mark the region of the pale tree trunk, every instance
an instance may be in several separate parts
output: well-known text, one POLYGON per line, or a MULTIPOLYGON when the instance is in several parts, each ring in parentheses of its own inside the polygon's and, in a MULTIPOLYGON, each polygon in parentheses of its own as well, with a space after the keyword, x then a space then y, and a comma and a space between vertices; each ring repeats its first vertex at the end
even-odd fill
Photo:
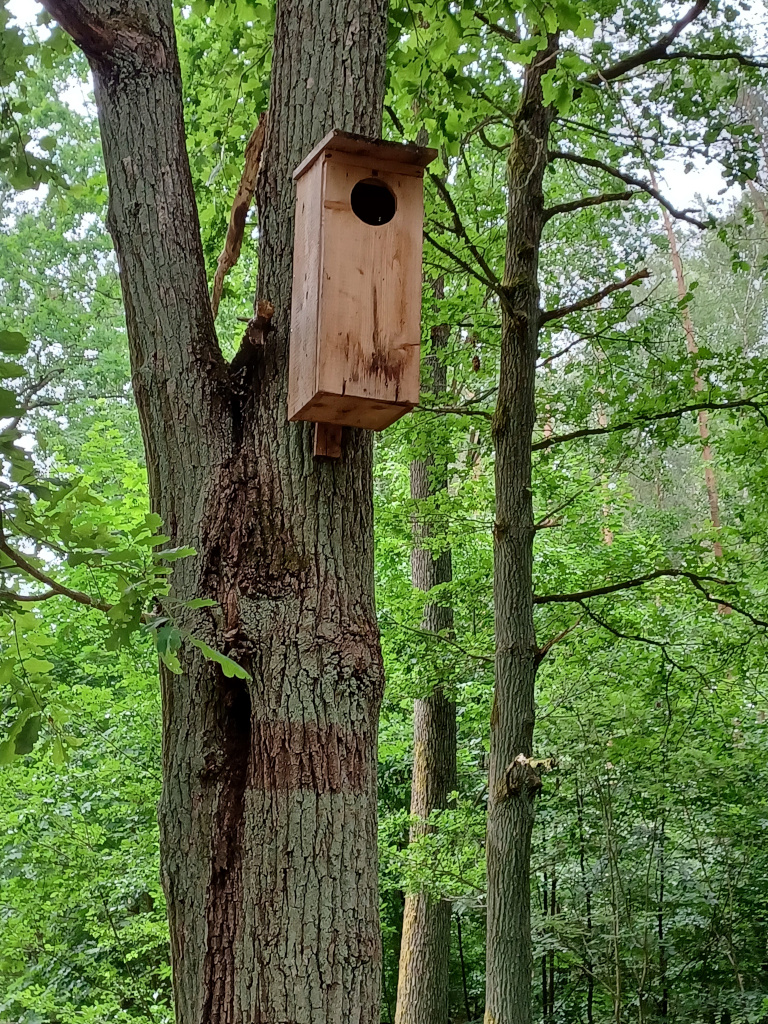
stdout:
MULTIPOLYGON (((760 150, 763 160, 762 174, 768 173, 768 145, 766 141, 764 105, 755 101, 755 93, 747 89, 742 91, 742 104, 746 113, 760 140, 760 150)), ((768 209, 763 192, 754 181, 748 180, 747 185, 756 208, 760 214, 764 224, 768 227, 768 209)))
POLYGON ((383 97, 386 26, 386 0, 328 0, 320 6, 289 0, 278 3, 269 120, 260 181, 259 297, 275 304, 273 329, 229 366, 220 355, 213 324, 184 135, 181 87, 170 0, 45 0, 45 5, 84 50, 92 67, 110 192, 109 225, 119 259, 136 398, 145 442, 151 501, 174 545, 192 545, 198 556, 178 562, 172 578, 172 598, 214 597, 217 608, 194 611, 166 602, 182 626, 239 662, 252 674, 250 683, 227 678, 195 649, 183 647, 179 677, 162 668, 164 789, 160 809, 162 877, 168 901, 178 1024, 372 1024, 378 1020, 380 972, 376 842, 376 739, 383 670, 373 600, 370 436, 348 430, 340 460, 323 464, 312 460, 311 425, 286 422, 286 387, 294 196, 290 173, 305 153, 332 127, 378 135, 383 97))
MULTIPOLYGON (((444 1024, 448 1019, 449 1003, 448 994, 451 905, 447 900, 436 900, 426 892, 406 895, 403 922, 395 1024, 444 1024)), ((417 819, 412 828, 411 841, 415 841, 431 827, 427 823, 431 812, 447 807, 449 795, 456 787, 456 707, 439 682, 430 694, 414 702, 414 757, 411 798, 411 814, 417 819)), ((434 555, 425 544, 433 532, 429 524, 419 517, 418 504, 413 524, 414 544, 411 560, 413 586, 425 592, 452 579, 451 552, 449 548, 434 555)), ((411 462, 411 496, 415 503, 422 502, 447 488, 447 467, 430 459, 411 462)), ((440 325, 432 330, 432 353, 425 360, 427 389, 438 395, 445 390, 446 372, 439 355, 447 340, 448 328, 440 325)), ((453 611, 448 605, 426 602, 421 626, 424 630, 445 635, 453 630, 453 611)), ((436 290, 439 298, 442 290, 440 281, 436 290)))
POLYGON ((528 762, 532 752, 535 680, 539 655, 534 632, 532 574, 534 527, 532 507, 532 434, 535 421, 535 380, 539 327, 538 259, 543 221, 543 177, 547 162, 547 141, 555 109, 543 105, 541 78, 554 66, 557 40, 553 37, 527 68, 508 161, 508 197, 506 256, 503 288, 501 358, 498 402, 493 427, 496 456, 496 515, 494 531, 494 588, 496 643, 495 696, 492 716, 487 838, 488 919, 485 1024, 530 1024, 532 959, 530 913, 530 858, 535 796, 541 780, 528 762))
POLYGON ((768 226, 768 209, 763 194, 753 181, 748 180, 747 185, 756 208, 760 214, 765 225, 768 226))
MULTIPOLYGON (((712 462, 712 449, 709 441, 708 410, 700 409, 697 416, 699 432, 702 443, 702 458, 704 465, 705 484, 712 526, 718 533, 721 528, 717 482, 712 462)), ((683 299, 687 293, 687 289, 683 265, 670 213, 666 208, 662 206, 662 213, 669 245, 679 299, 683 299)), ((686 338, 686 348, 692 362, 694 377, 694 394, 700 393, 704 387, 704 382, 701 376, 697 359, 698 347, 696 341, 694 327, 689 308, 685 306, 683 310, 683 325, 686 338)), ((722 546, 718 538, 713 543, 713 552, 716 558, 721 558, 723 554, 722 546)), ((653 187, 657 189, 657 182, 653 170, 650 174, 653 187)))

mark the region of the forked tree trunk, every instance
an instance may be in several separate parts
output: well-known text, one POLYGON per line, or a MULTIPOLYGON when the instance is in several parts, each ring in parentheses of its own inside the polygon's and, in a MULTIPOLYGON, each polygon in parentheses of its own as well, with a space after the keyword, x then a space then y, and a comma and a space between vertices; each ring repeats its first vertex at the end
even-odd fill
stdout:
MULTIPOLYGON (((451 905, 448 901, 434 899, 427 892, 406 895, 403 922, 395 1024, 444 1024, 448 1019, 449 1003, 448 994, 451 905)), ((412 843, 429 830, 428 819, 433 810, 444 809, 456 784, 456 706, 440 684, 429 695, 414 702, 414 757, 411 798, 411 814, 418 819, 411 832, 412 843)), ((418 506, 413 525, 414 543, 411 560, 413 586, 425 592, 452 579, 451 549, 442 550, 436 558, 425 544, 433 530, 419 516, 418 506)), ((447 487, 447 471, 430 459, 411 462, 411 498, 421 503, 447 487)), ((440 326, 432 331, 432 354, 425 359, 428 389, 438 395, 445 390, 446 371, 437 354, 447 341, 447 328, 440 326)), ((453 612, 449 606, 428 602, 425 606, 421 627, 430 632, 444 633, 453 629, 453 612)))
POLYGON ((508 161, 508 202, 499 391, 493 430, 496 453, 496 515, 494 531, 494 588, 496 643, 495 694, 491 725, 491 746, 486 854, 488 901, 486 996, 485 1024, 530 1024, 532 956, 530 914, 530 857, 535 795, 541 780, 527 761, 531 757, 534 722, 534 693, 538 656, 533 617, 532 563, 534 528, 532 505, 532 435, 535 419, 535 378, 539 328, 538 258, 543 221, 543 177, 547 162, 548 136, 555 109, 544 106, 541 79, 554 65, 557 42, 555 36, 527 68, 508 161))
POLYGON ((45 0, 45 5, 84 50, 92 66, 110 193, 109 226, 119 258, 136 399, 146 448, 151 501, 174 545, 192 545, 199 554, 178 563, 172 578, 172 599, 215 598, 218 607, 195 611, 166 602, 182 626, 241 663, 253 677, 248 683, 230 679, 186 644, 179 677, 162 668, 164 785, 160 811, 162 876, 168 900, 178 1024, 371 1024, 378 1021, 380 962, 376 843, 376 738, 382 671, 372 578, 371 441, 364 432, 346 431, 341 459, 323 465, 312 459, 311 425, 287 423, 286 388, 294 197, 291 172, 304 154, 332 127, 377 135, 382 108, 386 33, 386 0, 282 0, 278 3, 269 120, 259 191, 261 217, 259 297, 275 304, 273 329, 229 366, 220 355, 213 324, 184 135, 181 87, 170 0, 45 0))

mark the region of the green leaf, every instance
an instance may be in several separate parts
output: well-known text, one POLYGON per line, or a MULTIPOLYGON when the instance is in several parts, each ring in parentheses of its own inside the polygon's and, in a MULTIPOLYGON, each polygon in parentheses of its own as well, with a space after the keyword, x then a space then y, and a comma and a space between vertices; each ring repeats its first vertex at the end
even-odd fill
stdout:
POLYGON ((0 332, 0 352, 11 355, 22 355, 26 353, 28 347, 28 343, 25 336, 17 332, 4 330, 0 332))
POLYGON ((157 632, 156 639, 156 645, 158 652, 161 656, 179 649, 182 641, 182 636, 179 630, 171 624, 163 625, 157 632))
POLYGON ((0 379, 20 378, 26 376, 27 370, 21 364, 4 360, 0 360, 0 379))
POLYGON ((54 667, 53 663, 46 660, 31 657, 24 660, 24 667, 29 673, 44 674, 49 673, 54 667))
POLYGON ((17 398, 16 394, 8 389, 0 387, 0 418, 11 417, 15 415, 18 411, 17 398))
POLYGON ((177 547, 179 548, 166 549, 162 551, 153 553, 153 557, 167 561, 173 561, 184 558, 193 556, 197 554, 196 550, 191 547, 177 547))
POLYGON ((8 739, 0 743, 0 765, 7 765, 13 762, 16 757, 15 743, 13 739, 8 739))
POLYGON ((15 739, 15 752, 19 755, 27 754, 31 752, 39 736, 42 726, 42 717, 39 715, 30 715, 24 722, 15 739))
POLYGON ((225 676, 229 678, 237 678, 247 680, 251 679, 250 674, 234 661, 197 638, 190 636, 189 641, 202 652, 206 658, 220 665, 225 676))

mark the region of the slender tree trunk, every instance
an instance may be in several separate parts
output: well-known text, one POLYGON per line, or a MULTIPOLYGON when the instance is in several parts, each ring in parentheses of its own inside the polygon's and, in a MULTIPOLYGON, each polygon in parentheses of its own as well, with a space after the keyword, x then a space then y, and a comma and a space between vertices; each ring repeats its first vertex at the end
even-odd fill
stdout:
POLYGON ((461 970, 465 1012, 468 1021, 472 1016, 469 1003, 469 997, 467 976, 462 937, 461 915, 458 912, 456 916, 457 932, 457 939, 461 970))
MULTIPOLYGON (((721 528, 717 482, 712 462, 712 449, 709 441, 708 412, 705 408, 698 411, 699 434, 702 441, 702 458, 704 465, 705 484, 710 512, 710 520, 715 531, 719 532, 721 528)), ((662 206, 662 214, 670 247, 671 258, 675 275, 678 296, 681 300, 687 293, 687 288, 683 265, 671 216, 666 208, 662 206)), ((700 374, 697 356, 698 350, 693 323, 688 306, 683 309, 683 323, 686 339, 687 351, 692 361, 694 377, 694 394, 700 393, 704 387, 704 382, 700 374)), ((721 542, 716 538, 713 547, 715 558, 721 558, 723 554, 721 542)), ((657 188, 657 181, 652 170, 650 175, 653 186, 657 188)))
POLYGON ((661 992, 658 1007, 659 1016, 663 1019, 667 1019, 669 1006, 668 969, 668 956, 664 924, 665 874, 666 814, 662 810, 659 855, 659 883, 657 917, 657 929, 659 948, 659 980, 661 992))
POLYGON ((488 920, 485 1024, 530 1024, 532 956, 530 910, 530 857, 535 795, 541 781, 530 765, 534 723, 534 691, 538 657, 533 618, 532 561, 534 530, 532 507, 532 433, 535 421, 535 379, 539 326, 538 258, 543 221, 543 177, 547 162, 547 140, 555 109, 544 106, 541 79, 554 64, 557 42, 556 36, 527 68, 508 161, 507 243, 503 288, 501 356, 498 402, 493 427, 496 455, 496 500, 494 580, 496 642, 495 695, 492 715, 487 838, 488 920))
MULTIPOLYGON (((549 1004, 548 1013, 550 1020, 554 1020, 555 1006, 555 962, 554 945, 551 945, 548 955, 549 963, 549 1004)), ((551 866, 552 876, 551 883, 550 906, 550 917, 553 918, 557 915, 557 893, 556 888, 557 882, 556 867, 553 859, 551 866)), ((549 929, 551 942, 554 944, 554 935, 555 931, 553 922, 549 929)))
MULTIPOLYGON (((406 895, 399 970, 396 1024, 445 1024, 448 1018, 448 980, 451 906, 447 900, 436 900, 425 892, 406 895)), ((411 798, 411 813, 418 821, 412 828, 411 841, 415 841, 429 829, 427 822, 432 811, 446 808, 449 795, 456 787, 456 708, 439 683, 430 694, 414 702, 414 758, 411 798)), ((419 520, 418 505, 413 524, 414 544, 411 561, 413 586, 425 592, 452 579, 451 553, 449 548, 435 556, 426 544, 432 532, 430 526, 419 520)), ((432 458, 411 462, 411 498, 418 504, 447 488, 447 465, 438 466, 432 458)), ((445 391, 446 371, 439 355, 447 340, 448 328, 440 325, 432 330, 432 353, 425 359, 427 388, 437 394, 445 391)), ((450 607, 429 602, 425 606, 421 627, 431 632, 444 633, 453 629, 453 613, 450 607)), ((442 297, 442 281, 435 288, 436 297, 442 297)))
POLYGON ((587 948, 586 966, 587 972, 587 1024, 594 1024, 594 964, 591 953, 592 949, 592 933, 593 929, 592 916, 592 893, 586 872, 586 842, 584 822, 584 797, 576 779, 576 795, 577 817, 579 837, 579 860, 580 874, 585 897, 586 924, 587 936, 586 942, 587 948))
POLYGON ((380 973, 376 847, 376 736, 383 673, 373 600, 372 555, 371 442, 363 432, 347 432, 341 459, 322 465, 311 458, 311 425, 286 422, 286 387, 294 195, 290 174, 303 155, 332 127, 378 135, 382 105, 386 30, 386 0, 327 0, 322 6, 287 0, 278 3, 268 132, 260 181, 260 296, 275 304, 274 327, 231 366, 222 359, 215 336, 184 136, 181 87, 170 0, 145 0, 129 5, 106 0, 45 0, 48 8, 84 50, 92 67, 110 192, 109 225, 120 264, 135 392, 146 450, 151 501, 174 545, 192 545, 198 555, 176 563, 168 609, 183 627, 244 665, 251 680, 229 679, 194 648, 182 647, 180 676, 162 668, 164 785, 160 811, 162 877, 168 901, 178 1024, 372 1024, 378 1020, 380 973), (180 603, 194 597, 214 598, 216 608, 190 611, 180 603))
MULTIPOLYGON (((549 999, 548 973, 547 966, 547 956, 546 951, 541 954, 541 978, 542 1000, 542 1023, 546 1024, 548 1015, 549 999)), ((544 920, 545 934, 548 932, 547 919, 549 915, 549 882, 545 863, 543 874, 542 895, 542 915, 544 920)), ((542 833, 542 851, 546 859, 546 837, 542 833)))
POLYGON ((768 207, 762 193, 752 180, 746 182, 756 208, 760 214, 765 225, 768 226, 768 207))

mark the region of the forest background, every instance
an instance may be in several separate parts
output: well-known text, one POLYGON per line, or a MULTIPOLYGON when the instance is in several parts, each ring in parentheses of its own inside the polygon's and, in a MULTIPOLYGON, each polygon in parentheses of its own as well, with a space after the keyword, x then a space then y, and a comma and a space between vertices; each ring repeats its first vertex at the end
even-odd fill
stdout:
MULTIPOLYGON (((576 209, 547 223, 540 270, 547 306, 562 307, 647 269, 636 281, 552 324, 539 357, 535 438, 536 595, 537 634, 544 653, 538 678, 536 754, 546 775, 537 808, 532 869, 536 1014, 543 1022, 624 1020, 763 1021, 768 1015, 768 828, 765 525, 768 368, 766 342, 766 107, 761 79, 704 64, 685 82, 658 78, 626 102, 623 130, 588 130, 571 120, 568 97, 551 86, 560 126, 598 164, 620 151, 624 172, 651 182, 705 227, 667 216, 653 195, 576 209), (709 160, 723 168, 724 199, 700 204, 664 182, 709 160), (678 90, 693 127, 680 128, 660 109, 665 88, 678 90), (701 393, 709 407, 702 438, 701 393)), ((140 628, 170 561, 185 551, 157 554, 159 525, 148 513, 143 450, 132 399, 117 267, 104 223, 106 185, 85 60, 47 19, 19 31, 8 8, 0 8, 2 116, 0 124, 0 297, 2 508, 6 528, 33 560, 71 590, 117 604, 108 617, 58 597, 28 606, 0 597, 0 1019, 28 1024, 171 1021, 172 1003, 165 903, 158 879, 156 807, 160 788, 160 707, 155 656, 175 657, 173 627, 140 628)), ((450 1014, 453 1021, 481 1020, 484 1006, 485 813, 493 676, 492 532, 494 500, 491 422, 499 360, 499 305, 470 258, 478 250, 492 268, 503 259, 504 182, 510 118, 519 90, 519 66, 505 58, 506 40, 469 4, 392 4, 386 134, 395 141, 424 131, 441 156, 427 184, 423 339, 428 362, 421 408, 377 438, 375 472, 377 606, 387 674, 379 752, 379 830, 384 969, 382 1021, 394 1021, 404 894, 424 892, 451 903, 450 1014), (439 689, 457 704, 456 788, 416 841, 409 843, 413 704, 439 689), (415 522, 420 543, 437 557, 450 550, 453 575, 429 591, 429 603, 452 611, 450 629, 423 629, 426 596, 410 582, 415 522), (429 498, 412 499, 409 464, 429 459, 446 481, 429 498)), ((274 11, 268 2, 198 3, 178 7, 177 24, 186 89, 187 136, 208 266, 213 277, 249 137, 267 101, 274 11)), ((252 220, 239 262, 226 281, 217 325, 223 345, 234 352, 251 309, 258 236, 252 220)), ((600 166, 554 164, 547 195, 568 204, 600 166)), ((722 10, 744 52, 754 53, 762 14, 740 3, 722 10)), ((659 30, 657 5, 636 4, 619 28, 652 38, 659 30)), ((598 37, 605 27, 576 17, 576 38, 598 37)))

